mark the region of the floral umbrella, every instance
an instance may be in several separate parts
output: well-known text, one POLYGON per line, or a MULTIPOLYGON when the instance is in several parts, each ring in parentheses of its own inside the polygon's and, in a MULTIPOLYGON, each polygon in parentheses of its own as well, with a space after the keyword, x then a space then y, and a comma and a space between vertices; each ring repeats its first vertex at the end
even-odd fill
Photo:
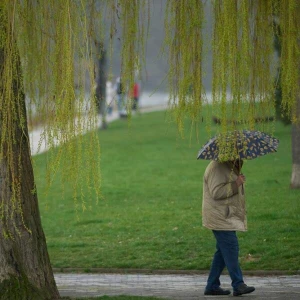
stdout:
POLYGON ((279 140, 265 133, 258 131, 242 130, 244 131, 234 131, 227 133, 225 137, 219 134, 208 141, 200 150, 196 159, 215 160, 237 160, 235 159, 248 160, 252 159, 271 153, 276 152, 279 144, 279 140), (222 149, 222 145, 224 149, 228 149, 226 153, 218 151, 222 149))

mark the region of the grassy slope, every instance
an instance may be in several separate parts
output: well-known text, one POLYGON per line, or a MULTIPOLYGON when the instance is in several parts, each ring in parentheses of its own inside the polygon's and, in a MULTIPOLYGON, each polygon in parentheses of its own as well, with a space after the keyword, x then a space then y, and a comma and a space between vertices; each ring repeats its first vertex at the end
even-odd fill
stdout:
MULTIPOLYGON (((102 145, 101 161, 102 171, 102 189, 105 199, 91 210, 80 215, 80 221, 76 220, 72 195, 67 188, 63 200, 61 186, 58 178, 54 183, 47 199, 43 194, 44 184, 43 176, 46 155, 40 155, 35 158, 38 190, 42 220, 47 239, 51 260, 54 267, 82 267, 87 268, 98 267, 170 269, 208 269, 214 249, 214 242, 211 232, 201 226, 201 211, 202 177, 208 161, 196 161, 197 151, 207 139, 204 129, 200 135, 200 142, 184 140, 177 137, 175 126, 166 123, 163 111, 134 117, 130 129, 125 121, 121 120, 111 124, 108 130, 99 132, 102 145)), ((278 153, 265 156, 246 163, 243 171, 247 178, 247 199, 249 232, 239 234, 241 263, 244 269, 299 269, 300 207, 300 191, 290 190, 289 183, 291 168, 291 155, 290 128, 277 123, 276 134, 281 143, 278 153)))

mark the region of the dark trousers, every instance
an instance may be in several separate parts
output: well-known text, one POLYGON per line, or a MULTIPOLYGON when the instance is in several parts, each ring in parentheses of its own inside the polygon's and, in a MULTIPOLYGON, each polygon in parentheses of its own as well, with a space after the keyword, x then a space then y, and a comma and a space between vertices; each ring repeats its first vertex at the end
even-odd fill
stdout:
POLYGON ((132 108, 133 110, 137 110, 138 104, 138 97, 133 97, 132 100, 132 108))
POLYGON ((226 266, 232 281, 232 286, 234 290, 243 282, 243 277, 242 272, 240 268, 238 260, 239 250, 238 240, 235 231, 219 231, 213 230, 213 233, 216 239, 216 246, 217 250, 214 255, 207 283, 206 290, 213 290, 220 287, 220 281, 219 279, 222 272, 225 267, 226 266))

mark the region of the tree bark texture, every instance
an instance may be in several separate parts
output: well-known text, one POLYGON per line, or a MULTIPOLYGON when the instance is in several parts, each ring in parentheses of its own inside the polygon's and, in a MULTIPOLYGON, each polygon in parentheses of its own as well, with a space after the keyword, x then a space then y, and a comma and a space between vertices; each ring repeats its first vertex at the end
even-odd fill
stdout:
MULTIPOLYGON (((0 206, 1 210, 0 225, 0 299, 18 300, 45 299, 58 299, 59 295, 54 278, 47 250, 45 235, 42 228, 35 187, 33 170, 30 152, 27 124, 25 120, 25 126, 20 125, 20 120, 15 118, 10 129, 14 133, 15 137, 14 141, 2 141, 3 155, 0 161, 0 206), (13 188, 16 181, 19 186, 19 202, 12 201, 13 192, 13 188), (13 155, 13 159, 9 160, 8 150, 13 155)), ((15 80, 11 89, 13 94, 12 108, 19 111, 18 115, 26 119, 25 96, 22 91, 20 63, 16 57, 14 64, 19 75, 15 80)), ((4 120, 11 112, 4 109, 2 103, 0 109, 0 133, 3 129, 4 120)), ((5 52, 0 48, 0 81, 3 82, 3 67, 5 59, 5 52)), ((1 102, 4 103, 4 96, 2 84, 0 86, 1 102)))
POLYGON ((299 94, 297 101, 297 109, 296 107, 298 120, 297 124, 293 124, 292 127, 292 170, 291 183, 290 187, 293 189, 300 189, 300 120, 300 96, 299 94))

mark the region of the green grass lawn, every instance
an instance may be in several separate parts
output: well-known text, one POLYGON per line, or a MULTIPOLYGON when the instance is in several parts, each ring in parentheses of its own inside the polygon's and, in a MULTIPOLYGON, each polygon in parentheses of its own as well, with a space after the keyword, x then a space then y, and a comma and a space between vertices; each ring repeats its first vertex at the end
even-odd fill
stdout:
MULTIPOLYGON (((208 138, 204 128, 200 133, 200 141, 190 140, 188 130, 186 139, 182 140, 178 136, 175 125, 165 122, 165 112, 156 112, 133 117, 130 128, 125 120, 119 120, 110 124, 108 130, 99 132, 101 145, 102 191, 104 199, 87 211, 79 214, 80 220, 76 219, 71 191, 67 188, 62 198, 62 188, 59 177, 55 180, 48 196, 44 196, 45 184, 43 177, 46 155, 41 155, 34 157, 38 193, 43 226, 47 239, 48 249, 53 267, 110 268, 183 269, 208 269, 216 245, 211 232, 201 226, 202 177, 208 161, 196 161, 197 151, 208 138)), ((243 270, 299 270, 300 254, 300 190, 289 190, 289 184, 291 173, 291 147, 290 128, 276 123, 276 135, 280 140, 279 152, 244 163, 243 173, 247 176, 246 188, 249 232, 239 233, 241 262, 243 270)))

